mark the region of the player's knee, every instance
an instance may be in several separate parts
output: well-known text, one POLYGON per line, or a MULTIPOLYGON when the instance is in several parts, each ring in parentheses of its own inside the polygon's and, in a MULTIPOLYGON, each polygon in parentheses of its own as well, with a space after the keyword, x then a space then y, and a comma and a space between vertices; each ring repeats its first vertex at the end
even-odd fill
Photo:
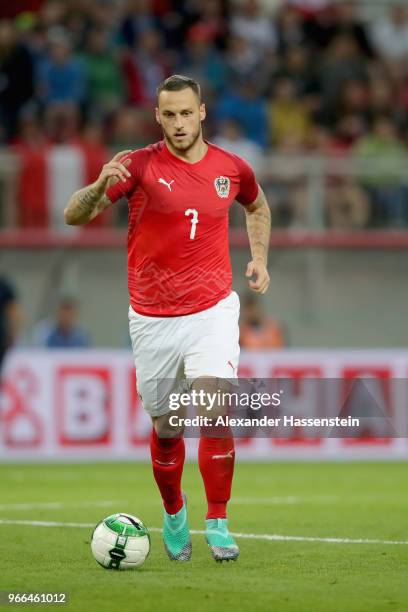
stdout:
POLYGON ((173 438, 182 437, 184 433, 184 427, 183 423, 181 419, 170 419, 170 417, 175 414, 171 412, 166 414, 159 417, 152 417, 153 425, 159 438, 173 438))
POLYGON ((233 399, 231 391, 233 387, 229 380, 216 377, 199 377, 192 383, 192 389, 196 392, 198 400, 197 405, 197 415, 215 418, 226 415, 230 412, 231 402, 233 399))

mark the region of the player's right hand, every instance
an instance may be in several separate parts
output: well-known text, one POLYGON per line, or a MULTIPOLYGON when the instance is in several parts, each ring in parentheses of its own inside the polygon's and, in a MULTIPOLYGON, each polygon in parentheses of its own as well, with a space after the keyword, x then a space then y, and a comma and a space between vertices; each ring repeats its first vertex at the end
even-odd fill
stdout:
POLYGON ((132 175, 127 168, 131 162, 129 158, 122 163, 120 160, 132 151, 130 150, 125 150, 118 153, 108 162, 104 165, 100 174, 95 184, 100 191, 104 193, 107 187, 112 185, 119 181, 124 181, 132 175))

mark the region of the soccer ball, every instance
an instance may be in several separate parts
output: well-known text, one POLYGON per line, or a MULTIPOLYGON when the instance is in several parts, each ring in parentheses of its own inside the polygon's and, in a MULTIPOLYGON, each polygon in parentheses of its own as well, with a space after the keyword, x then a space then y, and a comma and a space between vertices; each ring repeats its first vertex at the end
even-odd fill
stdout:
POLYGON ((123 513, 117 513, 106 518, 97 524, 92 534, 91 547, 93 555, 97 562, 105 568, 125 570, 138 568, 145 562, 150 550, 150 538, 148 530, 141 520, 132 515, 123 513))

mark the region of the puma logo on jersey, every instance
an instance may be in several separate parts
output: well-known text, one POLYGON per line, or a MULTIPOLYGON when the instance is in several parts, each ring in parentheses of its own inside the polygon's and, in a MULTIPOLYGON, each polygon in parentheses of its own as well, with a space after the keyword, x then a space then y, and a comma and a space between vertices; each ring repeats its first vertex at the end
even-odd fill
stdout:
POLYGON ((171 180, 169 183, 164 180, 163 178, 159 178, 158 181, 158 183, 165 185, 168 187, 169 191, 172 191, 171 186, 172 183, 174 183, 174 180, 171 180))
POLYGON ((225 459, 223 458, 229 459, 233 459, 234 453, 234 449, 229 450, 226 454, 214 455, 213 454, 212 459, 225 459))

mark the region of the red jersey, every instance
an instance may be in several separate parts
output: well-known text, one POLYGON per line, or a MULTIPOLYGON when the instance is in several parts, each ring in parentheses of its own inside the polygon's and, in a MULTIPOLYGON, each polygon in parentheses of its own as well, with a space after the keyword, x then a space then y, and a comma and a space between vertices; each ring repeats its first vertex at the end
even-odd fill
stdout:
POLYGON ((124 196, 128 199, 129 208, 128 241, 128 283, 131 307, 138 313, 149 316, 180 316, 208 309, 230 293, 232 286, 232 276, 229 252, 228 223, 229 208, 235 199, 244 205, 252 203, 258 195, 258 187, 252 168, 240 157, 210 143, 204 158, 195 163, 189 163, 171 153, 163 141, 128 154, 124 159, 132 159, 128 168, 132 177, 116 183, 107 190, 107 196, 113 202, 124 196))

